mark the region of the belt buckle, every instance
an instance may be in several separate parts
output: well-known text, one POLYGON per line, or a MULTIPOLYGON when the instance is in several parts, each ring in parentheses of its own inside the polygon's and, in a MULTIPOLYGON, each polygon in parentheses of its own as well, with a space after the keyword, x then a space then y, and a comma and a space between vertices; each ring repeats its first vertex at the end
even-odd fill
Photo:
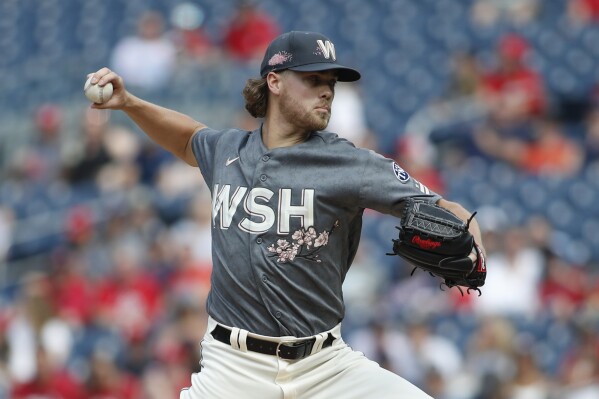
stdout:
POLYGON ((276 355, 280 358, 288 360, 295 360, 302 359, 308 356, 313 348, 314 340, 309 339, 304 341, 290 344, 282 342, 277 345, 276 355), (291 350, 288 352, 282 351, 282 348, 288 348, 291 350))

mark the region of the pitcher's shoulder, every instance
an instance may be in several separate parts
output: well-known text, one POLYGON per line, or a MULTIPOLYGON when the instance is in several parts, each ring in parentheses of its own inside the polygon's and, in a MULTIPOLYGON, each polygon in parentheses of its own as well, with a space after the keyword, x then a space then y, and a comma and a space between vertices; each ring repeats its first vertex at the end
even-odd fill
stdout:
POLYGON ((327 131, 318 131, 314 133, 314 137, 320 139, 324 143, 328 145, 333 145, 343 147, 343 146, 356 148, 354 144, 350 141, 342 137, 335 133, 327 131))
POLYGON ((233 139, 238 137, 242 138, 250 136, 254 132, 235 128, 221 129, 216 129, 208 127, 205 127, 197 131, 198 134, 211 135, 216 135, 233 139))

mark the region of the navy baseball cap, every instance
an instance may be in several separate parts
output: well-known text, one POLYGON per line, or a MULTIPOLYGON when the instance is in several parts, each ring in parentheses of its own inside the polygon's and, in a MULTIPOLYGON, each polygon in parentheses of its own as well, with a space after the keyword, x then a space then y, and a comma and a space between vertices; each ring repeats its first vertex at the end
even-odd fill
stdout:
POLYGON ((334 45, 330 39, 323 35, 315 32, 292 31, 283 34, 274 39, 268 47, 261 65, 260 73, 262 77, 266 77, 270 71, 278 71, 288 69, 295 71, 309 72, 313 71, 338 70, 338 80, 344 82, 350 82, 359 80, 361 76, 357 70, 338 64, 334 45))

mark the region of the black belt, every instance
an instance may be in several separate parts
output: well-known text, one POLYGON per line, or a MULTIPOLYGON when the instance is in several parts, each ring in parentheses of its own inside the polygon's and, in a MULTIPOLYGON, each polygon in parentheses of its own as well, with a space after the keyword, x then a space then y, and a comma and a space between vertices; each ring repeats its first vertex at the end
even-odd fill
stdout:
MULTIPOLYGON (((310 338, 294 343, 279 343, 246 336, 246 345, 248 350, 264 354, 275 355, 284 359, 293 360, 302 359, 310 355, 317 338, 310 338)), ((231 330, 223 326, 217 324, 215 328, 212 330, 211 335, 217 340, 223 343, 230 345, 231 330)), ((322 346, 324 348, 331 346, 336 337, 329 332, 322 346)))

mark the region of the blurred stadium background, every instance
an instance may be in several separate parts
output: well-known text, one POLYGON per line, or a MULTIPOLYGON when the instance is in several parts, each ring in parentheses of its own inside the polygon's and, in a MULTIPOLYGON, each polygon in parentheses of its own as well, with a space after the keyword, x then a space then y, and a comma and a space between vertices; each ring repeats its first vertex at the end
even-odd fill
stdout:
POLYGON ((438 282, 387 256, 395 221, 378 213, 366 212, 360 251, 344 285, 348 311, 343 335, 355 348, 413 382, 438 399, 476 399, 599 398, 599 1, 589 0, 257 0, 241 4, 233 0, 0 0, 0 279, 0 398, 174 398, 198 368, 199 342, 204 332, 204 302, 210 278, 210 199, 197 171, 184 166, 148 141, 120 112, 91 111, 82 91, 85 75, 107 65, 124 75, 128 66, 134 70, 129 89, 140 96, 189 114, 214 127, 256 126, 244 113, 240 92, 246 78, 257 75, 261 40, 286 30, 318 30, 334 40, 338 57, 364 73, 356 89, 339 87, 334 131, 397 160, 409 173, 447 197, 478 211, 489 254, 489 277, 481 297, 439 290, 438 282), (137 28, 148 10, 158 23, 157 46, 147 57, 137 28), (143 85, 145 71, 161 85, 143 85))

